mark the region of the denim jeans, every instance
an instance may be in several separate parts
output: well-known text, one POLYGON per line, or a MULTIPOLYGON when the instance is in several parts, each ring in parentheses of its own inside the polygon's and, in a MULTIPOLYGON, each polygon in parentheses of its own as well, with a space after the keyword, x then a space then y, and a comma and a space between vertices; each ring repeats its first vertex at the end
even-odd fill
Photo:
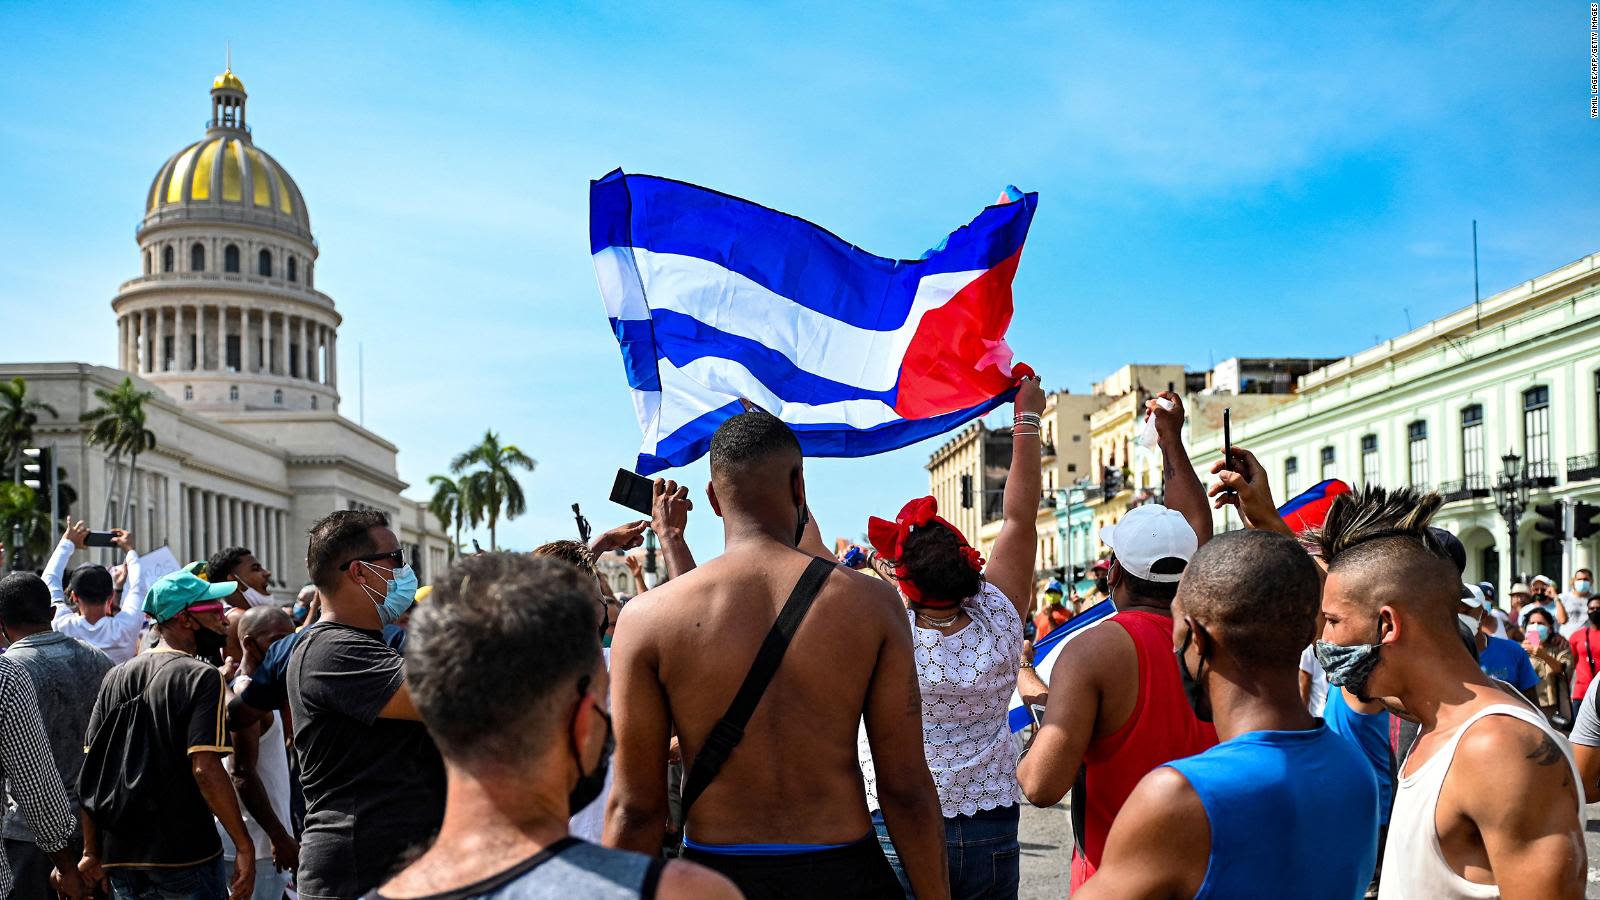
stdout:
MULTIPOLYGON (((1012 805, 990 810, 981 810, 973 816, 963 815, 944 819, 951 894, 952 900, 1012 900, 1018 896, 1020 878, 1019 807, 1012 805)), ((908 898, 915 897, 888 833, 881 811, 873 811, 873 820, 879 841, 908 898)))
POLYGON ((228 894, 223 861, 219 855, 216 859, 190 867, 178 868, 130 868, 118 867, 107 870, 115 900, 225 900, 228 894))

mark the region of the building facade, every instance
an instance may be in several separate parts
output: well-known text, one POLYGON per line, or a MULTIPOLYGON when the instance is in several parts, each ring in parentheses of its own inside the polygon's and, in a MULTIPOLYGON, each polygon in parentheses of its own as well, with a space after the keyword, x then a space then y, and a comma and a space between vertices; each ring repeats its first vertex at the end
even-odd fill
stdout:
MULTIPOLYGON (((1489 580, 1504 589, 1514 580, 1542 572, 1565 586, 1573 567, 1593 567, 1600 558, 1600 538, 1575 543, 1572 561, 1562 562, 1562 545, 1539 534, 1530 508, 1512 528, 1498 513, 1493 489, 1510 455, 1532 484, 1530 505, 1561 499, 1600 503, 1600 255, 1596 253, 1301 377, 1294 401, 1254 415, 1234 417, 1234 442, 1257 453, 1280 503, 1321 480, 1336 477, 1352 484, 1408 485, 1441 492, 1447 501, 1436 522, 1459 536, 1468 549, 1467 580, 1489 580), (1518 563, 1514 573, 1509 562, 1514 539, 1518 563)), ((1209 481, 1209 463, 1220 457, 1222 437, 1217 425, 1197 422, 1190 439, 1196 465, 1209 481)))
POLYGON ((27 379, 32 394, 56 407, 60 418, 40 422, 38 440, 53 447, 79 497, 75 513, 97 527, 115 527, 99 521, 110 500, 142 549, 167 545, 182 559, 195 559, 227 546, 248 546, 271 567, 278 588, 294 590, 306 581, 305 536, 312 522, 336 508, 376 509, 388 514, 424 583, 447 564, 448 540, 422 505, 400 495, 407 486, 397 475, 395 445, 339 415, 337 330, 342 320, 332 299, 312 286, 318 252, 304 199, 285 169, 254 143, 246 118, 247 95, 241 81, 229 70, 216 78, 211 89, 211 121, 203 138, 175 153, 160 167, 145 196, 143 220, 137 232, 140 275, 122 284, 112 304, 119 336, 118 369, 75 363, 0 364, 0 377, 27 379), (126 375, 157 396, 145 408, 157 447, 139 458, 136 473, 88 443, 78 415, 99 405, 94 391, 114 388, 126 375))

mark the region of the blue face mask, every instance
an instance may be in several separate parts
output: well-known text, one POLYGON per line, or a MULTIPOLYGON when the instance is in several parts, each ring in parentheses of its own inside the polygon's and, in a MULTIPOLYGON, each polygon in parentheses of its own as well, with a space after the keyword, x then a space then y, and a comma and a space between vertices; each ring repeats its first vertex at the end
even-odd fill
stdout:
MULTIPOLYGON (((394 623, 413 605, 418 587, 418 579, 410 565, 405 565, 388 572, 379 567, 363 562, 368 569, 380 576, 393 576, 387 582, 387 592, 379 599, 373 600, 377 608, 381 624, 386 626, 394 623)), ((363 585, 369 596, 376 592, 363 585)))

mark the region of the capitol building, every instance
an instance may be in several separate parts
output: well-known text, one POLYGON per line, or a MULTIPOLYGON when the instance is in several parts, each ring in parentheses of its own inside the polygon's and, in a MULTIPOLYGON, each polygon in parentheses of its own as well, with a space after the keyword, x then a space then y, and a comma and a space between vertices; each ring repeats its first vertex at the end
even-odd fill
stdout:
POLYGON ((167 545, 181 561, 199 558, 229 545, 250 547, 274 573, 275 586, 285 599, 309 580, 304 563, 306 533, 313 522, 336 508, 376 509, 386 512, 424 584, 446 565, 448 541, 422 503, 402 497, 394 444, 340 415, 338 328, 342 320, 333 299, 314 287, 318 251, 304 197, 284 167, 254 143, 247 117, 247 92, 231 69, 215 78, 210 93, 211 117, 205 134, 164 161, 144 195, 143 220, 137 232, 139 275, 121 284, 112 303, 118 331, 118 368, 72 362, 0 364, 0 378, 24 377, 31 395, 55 407, 60 418, 41 417, 36 440, 53 448, 79 498, 72 512, 98 529, 128 524, 141 551, 167 545), (129 375, 140 389, 156 392, 146 411, 157 447, 139 457, 137 486, 129 486, 125 464, 118 478, 101 447, 88 446, 80 414, 99 405, 94 390, 114 387, 129 375), (114 490, 138 504, 123 524, 98 522, 114 490))

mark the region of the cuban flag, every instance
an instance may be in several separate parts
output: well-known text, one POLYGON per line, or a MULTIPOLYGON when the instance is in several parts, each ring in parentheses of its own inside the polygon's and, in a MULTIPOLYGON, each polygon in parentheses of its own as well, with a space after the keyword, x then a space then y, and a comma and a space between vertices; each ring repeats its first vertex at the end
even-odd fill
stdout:
POLYGON ((792 427, 806 455, 856 457, 885 452, 955 428, 1012 399, 1017 378, 1032 371, 1014 364, 1005 337, 1012 315, 1011 285, 1038 196, 1010 191, 920 260, 892 260, 867 253, 811 222, 699 186, 616 170, 591 184, 591 246, 599 287, 619 347, 644 441, 634 469, 643 475, 687 464, 706 453, 715 428, 750 404, 774 413, 792 427))
POLYGON ((1321 527, 1335 498, 1341 494, 1350 493, 1351 487, 1339 479, 1329 479, 1318 483, 1306 491, 1291 499, 1278 509, 1279 514, 1294 533, 1298 534, 1308 530, 1321 527))
MULTIPOLYGON (((1108 598, 1079 613, 1035 644, 1034 663, 1036 673, 1048 686, 1054 663, 1059 657, 1059 651, 1070 642, 1073 637, 1115 614, 1116 610, 1111 599, 1108 598)), ((1031 712, 1025 706, 1019 693, 1014 689, 1008 710, 1008 722, 1011 734, 1015 734, 1033 723, 1031 712)))

